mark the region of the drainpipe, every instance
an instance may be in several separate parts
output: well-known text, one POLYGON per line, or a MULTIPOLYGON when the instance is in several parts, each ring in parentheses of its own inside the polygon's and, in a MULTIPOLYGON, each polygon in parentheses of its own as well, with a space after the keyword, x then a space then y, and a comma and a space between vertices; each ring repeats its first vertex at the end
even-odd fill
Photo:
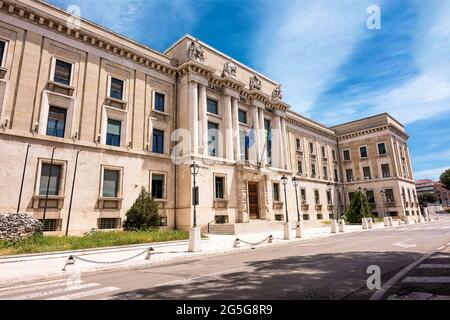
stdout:
POLYGON ((67 221, 66 230, 65 235, 68 236, 69 227, 71 212, 72 208, 73 196, 74 192, 75 182, 77 171, 78 162, 79 154, 81 151, 82 150, 78 150, 76 155, 76 159, 74 171, 72 186, 70 201, 68 214, 67 221))
MULTIPOLYGON (((177 158, 177 154, 175 154, 174 170, 175 174, 174 179, 174 230, 177 230, 177 214, 178 210, 177 193, 177 177, 178 173, 177 158)), ((175 75, 175 83, 174 87, 175 105, 174 115, 175 119, 175 125, 174 130, 178 130, 178 107, 179 109, 178 100, 178 72, 176 72, 175 75)))
POLYGON ((20 209, 21 200, 22 196, 24 181, 26 171, 26 167, 29 153, 29 150, 31 146, 31 144, 28 144, 27 148, 26 155, 24 163, 23 173, 22 178, 20 191, 19 196, 17 209, 17 213, 19 213, 20 209))

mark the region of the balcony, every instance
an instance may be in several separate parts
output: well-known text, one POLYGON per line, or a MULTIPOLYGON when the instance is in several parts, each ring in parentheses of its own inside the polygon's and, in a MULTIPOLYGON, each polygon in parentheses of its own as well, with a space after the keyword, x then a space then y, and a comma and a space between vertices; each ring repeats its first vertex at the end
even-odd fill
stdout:
POLYGON ((283 208, 284 203, 281 201, 274 201, 273 204, 273 209, 276 210, 282 210, 283 208))
POLYGON ((309 209, 309 204, 303 203, 301 206, 301 210, 304 211, 308 211, 309 209))
POLYGON ((315 207, 316 211, 322 211, 323 207, 321 204, 316 204, 315 207))
POLYGON ((105 104, 108 106, 123 110, 125 110, 127 105, 127 102, 123 100, 115 99, 117 98, 107 97, 105 100, 105 104))
POLYGON ((214 208, 217 209, 224 209, 228 208, 229 200, 227 199, 216 199, 218 198, 214 199, 214 208))
POLYGON ((100 210, 109 209, 116 210, 120 210, 122 206, 122 203, 123 199, 121 198, 112 198, 100 197, 98 201, 98 206, 100 210))
MULTIPOLYGON (((60 210, 63 208, 64 200, 64 196, 54 195, 49 195, 47 201, 47 208, 50 209, 56 209, 60 210)), ((37 195, 33 196, 33 209, 44 209, 45 207, 46 200, 46 196, 44 195, 37 195)))
POLYGON ((75 89, 75 87, 67 85, 57 82, 53 81, 49 81, 47 84, 47 89, 55 93, 62 94, 68 96, 73 96, 75 89))

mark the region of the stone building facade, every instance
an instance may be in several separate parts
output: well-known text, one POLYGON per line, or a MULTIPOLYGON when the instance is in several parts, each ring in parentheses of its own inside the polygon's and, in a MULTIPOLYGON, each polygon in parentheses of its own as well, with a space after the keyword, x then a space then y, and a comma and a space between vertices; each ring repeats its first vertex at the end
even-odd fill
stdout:
POLYGON ((127 211, 143 187, 150 191, 159 204, 164 227, 187 229, 193 224, 191 163, 195 160, 201 167, 196 179, 200 192, 197 220, 203 228, 210 222, 246 223, 252 220, 284 221, 287 204, 290 222, 297 219, 296 193, 291 178, 297 177, 300 215, 310 226, 343 213, 349 202, 351 193, 361 187, 374 196, 374 212, 381 216, 387 211, 403 219, 409 219, 419 212, 404 127, 389 115, 384 114, 331 128, 326 127, 298 114, 283 100, 281 85, 189 35, 184 36, 162 54, 85 20, 72 24, 73 17, 58 8, 37 0, 1 0, 0 8, 0 160, 3 164, 0 174, 0 212, 24 211, 44 220, 46 231, 65 233, 70 212, 69 234, 78 234, 94 228, 119 229, 127 211), (281 178, 284 174, 289 177, 286 203, 281 178), (364 180, 364 167, 370 167, 371 177, 364 180), (366 146, 366 157, 360 157, 361 146, 366 146), (354 170, 350 180, 346 175, 349 169, 354 170), (384 152, 380 154, 380 143, 384 143, 384 152))

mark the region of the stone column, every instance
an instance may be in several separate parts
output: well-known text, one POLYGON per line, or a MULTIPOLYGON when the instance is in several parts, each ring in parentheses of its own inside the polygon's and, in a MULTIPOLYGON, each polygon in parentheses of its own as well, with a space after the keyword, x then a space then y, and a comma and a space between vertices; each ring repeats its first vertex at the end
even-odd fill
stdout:
POLYGON ((265 164, 266 163, 267 163, 267 147, 265 136, 264 116, 264 110, 261 108, 259 108, 259 120, 260 140, 260 149, 261 163, 265 164))
POLYGON ((255 162, 259 161, 260 153, 260 144, 259 139, 260 141, 259 130, 259 122, 258 109, 256 106, 252 106, 252 126, 254 135, 254 143, 251 147, 251 152, 252 158, 251 160, 255 162))
POLYGON ((282 139, 282 150, 283 156, 282 169, 287 169, 288 163, 288 154, 287 147, 288 149, 287 140, 286 120, 283 116, 281 119, 282 139))
POLYGON ((202 153, 204 156, 208 155, 208 127, 207 122, 208 124, 207 117, 207 101, 206 86, 202 84, 199 84, 199 105, 200 121, 200 125, 201 127, 199 131, 200 135, 200 141, 199 143, 202 149, 202 153))
POLYGON ((236 98, 232 97, 232 102, 233 122, 233 132, 234 140, 235 158, 236 162, 241 160, 240 155, 240 131, 238 113, 238 101, 236 98))
POLYGON ((234 156, 233 154, 234 150, 233 141, 233 135, 232 112, 232 99, 230 95, 225 95, 224 102, 224 106, 225 128, 225 154, 227 159, 230 160, 234 160, 234 156))
POLYGON ((189 127, 191 142, 191 154, 198 154, 198 86, 196 82, 190 80, 189 85, 189 127))
POLYGON ((274 118, 273 128, 272 133, 273 133, 272 154, 272 166, 276 168, 282 168, 282 163, 284 163, 284 161, 282 149, 283 148, 282 141, 281 119, 279 115, 277 113, 274 118))

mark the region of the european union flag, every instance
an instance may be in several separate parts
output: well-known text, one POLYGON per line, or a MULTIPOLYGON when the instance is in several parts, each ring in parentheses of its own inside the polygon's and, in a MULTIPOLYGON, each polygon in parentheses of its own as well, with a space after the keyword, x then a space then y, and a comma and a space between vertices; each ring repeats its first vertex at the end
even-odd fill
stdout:
POLYGON ((248 149, 255 144, 255 134, 253 126, 247 133, 247 135, 245 137, 245 145, 248 149))

